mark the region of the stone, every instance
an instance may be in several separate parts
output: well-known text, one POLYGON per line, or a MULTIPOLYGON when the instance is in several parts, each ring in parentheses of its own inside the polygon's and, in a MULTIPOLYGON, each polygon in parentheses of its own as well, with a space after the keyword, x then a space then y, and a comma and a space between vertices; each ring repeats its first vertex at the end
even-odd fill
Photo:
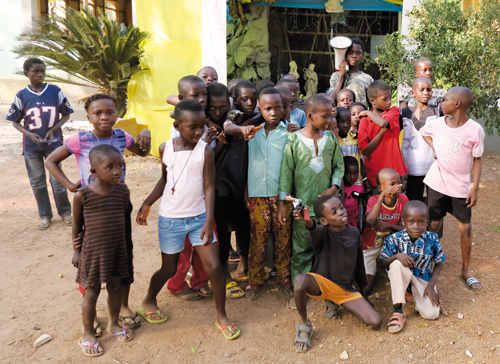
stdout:
POLYGON ((233 355, 229 352, 225 352, 224 355, 224 356, 229 358, 230 357, 233 355))
POLYGON ((347 360, 349 356, 348 355, 347 351, 344 350, 340 355, 340 359, 345 360, 347 360))
POLYGON ((47 334, 43 334, 35 341, 33 345, 35 348, 40 346, 46 343, 52 339, 52 337, 51 336, 47 334))

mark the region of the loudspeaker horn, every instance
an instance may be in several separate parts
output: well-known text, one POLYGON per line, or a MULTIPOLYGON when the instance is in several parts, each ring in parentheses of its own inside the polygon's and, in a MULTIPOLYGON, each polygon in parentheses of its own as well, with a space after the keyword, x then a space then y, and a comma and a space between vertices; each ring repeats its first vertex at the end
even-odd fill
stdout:
MULTIPOLYGON (((330 39, 329 43, 332 48, 334 48, 335 56, 335 69, 338 70, 340 69, 340 64, 344 59, 345 61, 345 55, 347 50, 352 44, 352 40, 349 38, 345 36, 336 36, 331 39, 330 39)), ((348 70, 348 65, 347 68, 348 70)))

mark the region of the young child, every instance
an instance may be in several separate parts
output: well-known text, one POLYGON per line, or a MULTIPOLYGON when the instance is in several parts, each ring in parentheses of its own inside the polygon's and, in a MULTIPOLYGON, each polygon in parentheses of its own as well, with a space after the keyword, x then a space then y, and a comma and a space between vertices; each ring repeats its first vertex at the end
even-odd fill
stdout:
POLYGON ((353 91, 349 89, 343 89, 338 92, 337 97, 337 103, 336 103, 338 107, 343 107, 349 109, 350 106, 355 102, 356 102, 356 97, 353 91))
POLYGON ((366 106, 361 103, 357 102, 354 102, 349 108, 349 110, 351 114, 351 127, 350 132, 356 135, 358 134, 359 118, 359 112, 367 110, 366 106))
MULTIPOLYGON (((218 83, 218 75, 216 71, 213 67, 208 66, 204 67, 197 72, 196 76, 191 75, 183 77, 178 84, 179 95, 169 95, 167 98, 167 103, 175 106, 176 104, 184 99, 197 99, 201 104, 206 105, 201 101, 204 94, 204 101, 206 104, 206 89, 204 90, 201 88, 196 88, 195 83, 196 85, 197 78, 201 80, 205 86, 205 87, 212 83, 218 83), (191 90, 186 90, 184 86, 190 85, 191 90), (183 93, 182 98, 181 93, 183 93)), ((173 111, 170 116, 173 117, 173 111)), ((174 136, 177 137, 178 135, 174 136)))
POLYGON ((271 81, 269 80, 262 80, 258 82, 256 86, 257 94, 260 95, 260 93, 263 89, 273 87, 276 85, 271 81))
MULTIPOLYGON (((320 300, 331 300, 353 314, 363 323, 374 330, 379 328, 382 320, 366 298, 366 294, 363 288, 366 284, 365 272, 362 253, 362 245, 358 230, 353 227, 347 225, 348 218, 345 209, 340 200, 332 195, 325 195, 318 198, 314 205, 314 213, 318 223, 311 219, 305 222, 309 242, 313 249, 315 258, 311 273, 298 274, 294 282, 294 295, 301 321, 296 327, 296 337, 294 343, 294 347, 297 352, 307 352, 310 347, 310 342, 313 332, 313 326, 307 315, 307 296, 320 300), (355 280, 361 291, 357 292, 353 285, 355 280)), ((293 216, 303 221, 303 214, 297 210, 293 216)))
POLYGON ((365 221, 367 225, 364 229, 361 236, 363 244, 364 265, 366 270, 366 277, 367 281, 366 292, 370 293, 375 281, 376 271, 376 260, 380 255, 386 237, 394 232, 403 230, 401 223, 402 210, 408 199, 405 195, 401 193, 401 178, 398 172, 389 168, 384 168, 377 173, 376 177, 378 190, 382 192, 378 195, 370 197, 367 204, 365 221))
MULTIPOLYGON (((285 146, 283 160, 281 165, 279 195, 280 200, 279 213, 279 218, 282 224, 286 224, 285 197, 291 195, 302 200, 303 204, 312 206, 319 196, 330 194, 335 195, 339 190, 344 173, 343 157, 334 133, 327 131, 332 113, 331 103, 323 97, 318 95, 313 95, 306 101, 307 123, 303 129, 290 135, 285 146)), ((310 272, 313 261, 313 251, 307 240, 307 231, 304 221, 294 219, 292 233, 292 242, 293 252, 291 262, 292 282, 298 274, 310 272)), ((289 305, 294 308, 295 304, 293 297, 289 305)), ((310 214, 314 217, 314 211, 310 214)))
POLYGON ((437 159, 431 167, 424 181, 428 188, 428 201, 430 226, 429 230, 436 233, 440 230, 444 216, 448 212, 455 216, 459 222, 458 226, 461 236, 462 260, 462 269, 459 277, 470 290, 478 291, 483 287, 478 279, 472 276, 470 268, 470 261, 472 241, 471 226, 471 208, 477 204, 482 164, 481 157, 484 150, 484 130, 478 123, 468 118, 467 112, 473 101, 473 94, 467 87, 454 87, 447 92, 442 107, 442 112, 447 116, 439 118, 421 128, 420 132, 429 145, 433 148, 437 159), (474 184, 471 190, 470 170, 473 166, 474 184))
MULTIPOLYGON (((73 110, 63 92, 59 87, 44 82, 46 68, 44 62, 37 58, 29 58, 23 64, 24 74, 30 81, 30 85, 17 93, 6 119, 12 122, 13 126, 23 134, 23 153, 26 167, 31 186, 38 206, 38 214, 41 220, 37 227, 41 230, 47 230, 50 226, 53 215, 47 187, 44 160, 55 150, 62 145, 62 135, 61 128, 68 119, 73 110), (24 125, 20 122, 24 119, 24 125)), ((67 225, 72 225, 71 208, 66 188, 51 174, 50 181, 58 213, 67 225)))
MULTIPOLYGON (((109 144, 118 149, 122 156, 122 175, 119 183, 125 183, 126 169, 123 153, 126 149, 133 153, 144 157, 149 155, 151 146, 151 136, 150 131, 146 129, 140 132, 136 142, 130 134, 120 129, 112 129, 117 121, 116 101, 112 96, 105 94, 95 94, 87 99, 84 105, 89 122, 93 127, 93 131, 81 131, 74 134, 61 146, 50 155, 46 162, 46 167, 52 175, 72 192, 76 191, 79 187, 89 185, 95 177, 90 172, 90 164, 89 153, 95 146, 109 144), (61 163, 72 155, 74 153, 80 175, 80 180, 74 183, 67 177, 61 167, 61 163)), ((132 328, 140 327, 140 319, 137 313, 131 310, 128 302, 130 286, 134 282, 133 267, 133 243, 131 237, 131 219, 132 205, 130 204, 125 221, 127 232, 126 236, 129 268, 129 275, 121 281, 122 302, 120 317, 123 325, 132 328)), ((96 332, 100 332, 99 324, 96 320, 96 332)), ((85 291, 81 286, 80 292, 85 295, 85 291)), ((78 240, 73 243, 78 244, 78 240)))
POLYGON ((403 131, 402 154, 406 164, 408 171, 406 194, 410 200, 417 200, 424 201, 424 192, 425 188, 424 181, 425 176, 434 162, 434 152, 430 146, 426 143, 419 131, 425 125, 427 120, 438 118, 438 106, 429 106, 428 103, 432 94, 432 85, 429 79, 425 77, 418 77, 413 82, 411 94, 417 101, 416 107, 406 107, 401 112, 403 127, 403 131))
POLYGON ((446 258, 442 250, 441 244, 437 235, 426 230, 429 216, 429 209, 423 202, 415 200, 407 203, 403 209, 403 224, 405 229, 389 236, 385 241, 380 258, 384 267, 389 268, 388 274, 390 282, 394 310, 388 324, 388 331, 392 333, 400 332, 403 328, 406 320, 403 314, 402 304, 406 303, 405 297, 409 284, 411 288, 411 294, 415 301, 415 308, 423 318, 433 320, 439 318, 440 306, 440 300, 435 287, 446 258))
POLYGON ((83 242, 79 247, 75 247, 72 262, 74 266, 78 268, 76 282, 86 289, 82 305, 82 316, 84 328, 82 339, 77 341, 84 355, 93 357, 102 355, 103 351, 96 339, 95 330, 93 324, 96 318, 96 303, 101 291, 101 284, 105 283, 108 294, 108 306, 109 310, 108 331, 120 341, 130 341, 133 337, 133 332, 125 327, 121 327, 118 322, 122 297, 121 292, 121 281, 129 276, 126 228, 126 217, 130 202, 130 191, 124 183, 120 183, 123 171, 123 158, 120 152, 112 145, 98 145, 91 150, 89 156, 91 167, 90 172, 94 177, 90 185, 81 187, 75 194, 73 202, 73 211, 74 221, 72 236, 75 241, 83 232, 83 242))
MULTIPOLYGON (((427 58, 418 58, 414 63, 414 77, 425 77, 432 82, 434 72, 432 62, 427 58)), ((399 101, 399 105, 400 109, 407 107, 415 107, 417 103, 415 97, 411 95, 412 87, 407 87, 403 86, 403 87, 398 88, 399 101)), ((428 104, 432 106, 438 106, 442 101, 446 92, 445 89, 432 88, 432 94, 429 100, 428 104)))
POLYGON ((163 286, 176 272, 179 253, 183 250, 185 238, 188 236, 201 258, 204 268, 211 280, 217 313, 216 325, 222 332, 225 338, 230 340, 235 339, 240 335, 240 331, 227 318, 225 310, 225 299, 224 276, 213 234, 215 187, 215 167, 213 150, 200 139, 206 127, 206 117, 203 106, 195 100, 185 100, 176 105, 174 126, 180 131, 180 137, 172 139, 159 147, 162 163, 162 176, 153 190, 143 203, 137 215, 137 224, 147 226, 147 219, 151 206, 161 197, 158 226, 162 263, 161 268, 152 275, 148 291, 138 312, 150 323, 162 323, 167 320, 158 307, 157 296, 163 286))
POLYGON ((274 88, 267 88, 261 91, 259 98, 261 113, 265 121, 264 128, 256 132, 254 137, 248 143, 249 152, 248 171, 248 198, 247 205, 250 212, 251 230, 251 237, 248 261, 249 284, 246 288, 246 297, 254 300, 259 296, 261 288, 265 281, 266 275, 264 267, 266 248, 270 234, 274 236, 275 265, 277 273, 277 280, 282 286, 290 298, 293 292, 290 276, 292 205, 288 200, 285 204, 285 224, 281 225, 278 219, 278 212, 279 200, 278 195, 281 163, 283 158, 283 152, 288 136, 285 124, 281 121, 282 115, 282 101, 279 91, 274 88))
POLYGON ((354 156, 344 156, 344 164, 345 172, 343 180, 344 184, 344 204, 348 218, 348 225, 356 228, 361 231, 359 222, 360 210, 359 208, 360 194, 364 191, 362 183, 358 178, 359 172, 359 162, 354 156))
POLYGON ((210 66, 206 66, 206 67, 201 68, 196 75, 197 77, 201 78, 206 86, 207 86, 212 83, 217 83, 218 81, 218 76, 217 72, 214 68, 210 66))
POLYGON ((306 125, 307 121, 305 112, 298 108, 294 105, 297 100, 297 94, 298 90, 297 86, 294 81, 292 81, 289 79, 283 78, 276 84, 286 86, 290 90, 292 97, 292 102, 290 108, 290 122, 298 125, 301 129, 306 125))
MULTIPOLYGON (((371 83, 368 88, 368 96, 372 107, 372 111, 361 111, 358 115, 360 119, 358 134, 358 140, 359 146, 365 158, 365 162, 366 174, 371 186, 377 186, 376 176, 377 172, 384 168, 391 168, 395 170, 402 176, 406 174, 407 170, 402 157, 399 144, 399 135, 400 131, 399 120, 400 112, 397 107, 391 107, 391 91, 389 86, 384 80, 378 80, 371 83)), ((373 188, 372 193, 380 192, 373 188)))
POLYGON ((341 62, 339 71, 332 74, 330 81, 330 89, 329 93, 334 100, 337 100, 337 95, 340 90, 344 88, 347 88, 353 91, 356 96, 356 101, 357 101, 365 105, 367 104, 367 99, 366 95, 368 86, 374 80, 371 76, 359 70, 360 65, 364 57, 364 42, 358 38, 353 38, 351 47, 349 47, 346 53, 346 60, 341 62))
POLYGON ((289 122, 290 118, 291 97, 291 93, 288 87, 281 85, 274 88, 279 91, 282 101, 282 116, 281 121, 283 121, 287 127, 287 133, 293 133, 301 128, 297 125, 289 122))
POLYGON ((286 79, 293 81, 296 84, 297 88, 297 98, 294 104, 295 107, 300 109, 305 112, 305 103, 306 103, 302 98, 303 96, 300 91, 300 85, 298 80, 295 75, 291 74, 286 74, 281 78, 286 79))
POLYGON ((231 110, 234 109, 234 98, 235 100, 234 91, 234 87, 240 82, 244 80, 242 79, 236 78, 231 80, 230 80, 227 85, 228 89, 230 93, 230 98, 231 110))

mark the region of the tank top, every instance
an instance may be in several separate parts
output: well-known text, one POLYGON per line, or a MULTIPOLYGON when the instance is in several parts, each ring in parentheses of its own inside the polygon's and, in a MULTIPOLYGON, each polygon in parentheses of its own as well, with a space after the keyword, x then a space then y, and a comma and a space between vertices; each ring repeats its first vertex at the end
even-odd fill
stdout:
POLYGON ((200 139, 193 150, 182 151, 174 152, 173 145, 174 138, 166 142, 163 158, 163 162, 167 167, 167 182, 163 193, 158 215, 165 217, 176 218, 193 217, 206 212, 204 193, 203 173, 205 158, 205 153, 206 143, 200 139))

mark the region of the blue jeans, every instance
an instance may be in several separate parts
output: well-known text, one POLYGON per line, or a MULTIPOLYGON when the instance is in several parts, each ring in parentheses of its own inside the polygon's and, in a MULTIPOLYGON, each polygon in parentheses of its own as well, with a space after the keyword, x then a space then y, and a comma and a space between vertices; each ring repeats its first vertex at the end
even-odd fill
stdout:
MULTIPOLYGON (((53 215, 49 198, 47 186, 45 168, 44 164, 45 160, 56 148, 51 148, 51 149, 32 151, 24 151, 25 162, 30 182, 38 207, 38 213, 41 219, 42 218, 52 219, 53 215)), ((52 187, 54 198, 58 212, 61 217, 71 215, 71 206, 68 198, 67 189, 50 174, 50 182, 52 187)))

